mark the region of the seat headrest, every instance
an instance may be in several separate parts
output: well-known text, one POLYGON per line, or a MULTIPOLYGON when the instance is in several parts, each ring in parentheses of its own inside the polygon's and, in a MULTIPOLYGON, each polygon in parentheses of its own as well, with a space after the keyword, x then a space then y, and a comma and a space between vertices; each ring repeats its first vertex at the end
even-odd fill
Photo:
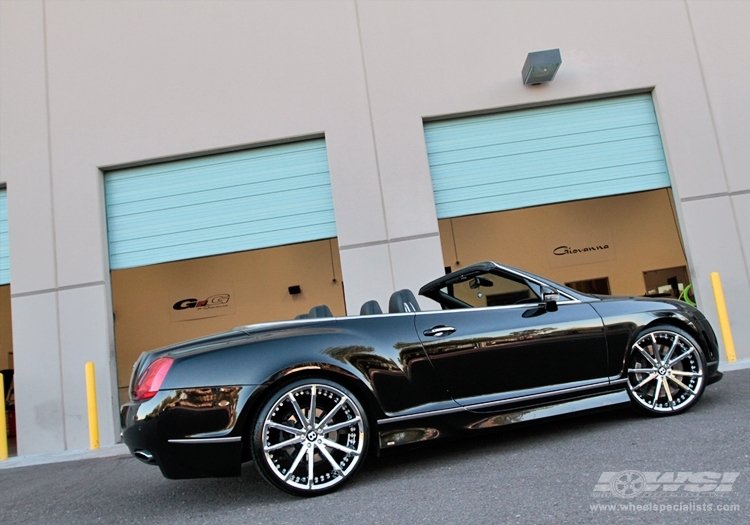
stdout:
POLYGON ((309 315, 307 313, 303 313, 298 315, 293 319, 305 319, 309 318, 309 315))
POLYGON ((376 300, 372 300, 365 302, 362 306, 360 310, 360 315, 375 315, 383 313, 381 308, 379 304, 376 300))
POLYGON ((331 311, 327 305, 319 305, 311 308, 308 314, 308 318, 317 318, 334 317, 331 311))
POLYGON ((392 294, 389 301, 389 313, 396 313, 417 312, 421 311, 418 303, 413 293, 407 289, 402 289, 392 294))

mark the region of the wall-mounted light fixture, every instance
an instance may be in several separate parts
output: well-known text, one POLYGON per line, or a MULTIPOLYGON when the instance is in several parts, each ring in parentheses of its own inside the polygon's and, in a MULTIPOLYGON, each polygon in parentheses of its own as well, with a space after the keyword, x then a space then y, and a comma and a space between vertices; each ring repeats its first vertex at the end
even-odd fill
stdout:
POLYGON ((300 285, 292 285, 294 286, 289 286, 288 289, 290 295, 297 295, 301 293, 301 289, 300 285))
POLYGON ((562 62, 559 49, 553 49, 549 50, 533 52, 528 54, 522 70, 522 79, 524 85, 535 85, 553 80, 562 62))

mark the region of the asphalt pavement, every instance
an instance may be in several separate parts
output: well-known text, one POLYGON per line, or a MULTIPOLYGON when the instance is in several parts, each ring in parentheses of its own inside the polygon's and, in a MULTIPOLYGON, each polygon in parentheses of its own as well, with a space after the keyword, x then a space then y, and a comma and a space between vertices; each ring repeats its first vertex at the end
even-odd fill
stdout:
POLYGON ((728 372, 720 383, 709 386, 700 402, 682 416, 653 419, 625 410, 572 418, 434 446, 382 458, 370 457, 353 481, 337 493, 310 499, 290 497, 266 484, 250 463, 244 466, 241 478, 182 480, 164 480, 158 469, 122 455, 92 459, 0 469, 0 524, 244 524, 382 524, 411 523, 482 524, 572 524, 605 523, 750 524, 750 369, 728 372))

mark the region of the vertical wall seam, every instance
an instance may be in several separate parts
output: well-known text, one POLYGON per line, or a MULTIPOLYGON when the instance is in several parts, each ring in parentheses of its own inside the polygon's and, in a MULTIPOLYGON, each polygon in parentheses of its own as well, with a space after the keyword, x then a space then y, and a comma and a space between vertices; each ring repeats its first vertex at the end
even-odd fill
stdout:
POLYGON ((62 410, 61 416, 62 420, 63 440, 64 449, 68 450, 67 429, 65 410, 65 396, 61 331, 58 265, 57 256, 57 247, 55 201, 54 191, 51 134, 51 123, 48 50, 46 7, 46 0, 42 0, 43 43, 44 47, 45 100, 46 109, 47 129, 48 169, 51 215, 54 281, 55 290, 54 292, 56 312, 57 334, 57 346, 59 362, 60 392, 60 398, 62 410))
MULTIPOLYGON (((728 198, 737 237, 741 245, 742 243, 741 232, 733 200, 731 196, 732 190, 729 179, 721 143, 719 137, 718 130, 706 80, 706 76, 703 67, 689 5, 688 0, 683 0, 684 3, 694 48, 705 96, 720 162, 723 176, 729 197, 728 198)), ((750 283, 750 271, 744 250, 740 249, 740 254, 745 272, 746 278, 750 283)))
POLYGON ((380 166, 379 161, 379 153, 375 131, 372 107, 364 48, 361 24, 358 4, 358 0, 354 0, 355 13, 360 50, 360 54, 362 62, 364 80, 371 131, 375 156, 376 169, 381 202, 381 206, 387 243, 388 255, 392 285, 394 292, 396 289, 395 278, 390 241, 390 237, 386 213, 384 193, 380 166))

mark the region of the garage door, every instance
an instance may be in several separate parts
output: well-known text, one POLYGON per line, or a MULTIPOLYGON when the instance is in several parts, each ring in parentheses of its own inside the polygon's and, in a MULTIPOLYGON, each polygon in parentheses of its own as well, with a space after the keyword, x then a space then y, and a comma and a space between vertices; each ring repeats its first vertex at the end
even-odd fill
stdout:
POLYGON ((7 203, 7 191, 4 189, 0 189, 0 285, 9 284, 10 280, 9 255, 8 216, 7 203))
POLYGON ((336 237, 332 195, 326 149, 324 139, 312 140, 113 171, 105 174, 105 192, 111 269, 120 269, 336 237))
POLYGON ((637 95, 474 117, 454 119, 425 123, 425 134, 438 218, 447 218, 670 187, 670 183, 652 100, 650 94, 637 95))

